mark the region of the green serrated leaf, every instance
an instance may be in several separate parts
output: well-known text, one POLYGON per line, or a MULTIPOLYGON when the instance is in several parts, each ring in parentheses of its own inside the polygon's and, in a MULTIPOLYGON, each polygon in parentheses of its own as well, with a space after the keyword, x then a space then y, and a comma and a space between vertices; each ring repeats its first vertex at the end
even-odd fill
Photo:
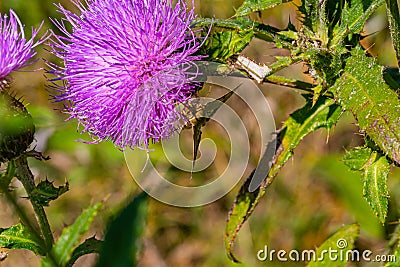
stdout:
POLYGON ((45 253, 40 245, 40 243, 29 231, 23 224, 19 223, 8 228, 0 228, 0 248, 17 249, 26 249, 31 251, 38 255, 44 255, 45 253))
POLYGON ((328 22, 326 16, 326 12, 325 8, 326 8, 327 1, 309 0, 304 0, 299 8, 299 10, 302 14, 303 25, 305 26, 302 30, 307 37, 311 39, 317 39, 323 43, 326 47, 327 42, 328 32, 328 22))
MULTIPOLYGON (((248 18, 226 19, 220 19, 200 18, 196 18, 194 22, 195 25, 201 28, 209 28, 209 27, 225 29, 226 30, 234 30, 241 31, 250 29, 257 25, 258 23, 248 18)), ((279 31, 276 28, 275 32, 279 31)))
POLYGON ((254 36, 254 32, 253 28, 238 31, 236 30, 230 30, 222 29, 217 27, 213 27, 211 33, 203 47, 208 55, 208 60, 211 61, 215 60, 219 61, 223 61, 227 59, 236 54, 240 53, 250 42, 254 36))
POLYGON ((313 93, 312 89, 314 88, 313 84, 312 84, 302 81, 282 76, 275 75, 271 75, 267 77, 266 76, 266 81, 276 84, 284 86, 294 87, 299 90, 303 90, 304 94, 308 94, 313 93))
POLYGON ((320 128, 325 128, 330 129, 338 120, 342 112, 340 107, 331 99, 321 96, 317 102, 313 105, 311 100, 307 99, 306 105, 292 114, 286 122, 284 123, 282 143, 284 150, 279 156, 277 163, 282 166, 293 154, 293 151, 304 137, 310 133, 320 128))
POLYGON ((323 88, 322 84, 318 84, 318 85, 312 88, 314 94, 313 97, 313 106, 316 103, 320 96, 324 88, 323 88))
MULTIPOLYGON (((264 41, 273 42, 278 46, 282 48, 292 48, 293 44, 293 40, 295 40, 298 38, 298 34, 291 29, 286 30, 283 31, 274 27, 260 23, 245 17, 234 19, 221 19, 199 18, 195 20, 195 25, 204 29, 203 34, 205 37, 208 33, 208 29, 211 27, 220 31, 232 31, 239 32, 250 31, 250 30, 254 31, 254 36, 264 41)), ((211 46, 209 44, 202 47, 201 54, 209 54, 207 47, 211 46)), ((213 36, 208 36, 209 38, 213 36)), ((290 23, 288 27, 289 29, 290 23)))
POLYGON ((247 219, 251 210, 252 206, 256 205, 256 199, 259 194, 259 189, 253 192, 249 192, 248 188, 249 188, 254 172, 247 178, 245 182, 240 189, 240 190, 236 197, 228 216, 228 220, 226 225, 224 238, 225 244, 225 248, 229 259, 236 263, 240 262, 233 252, 233 246, 237 236, 241 228, 247 219))
POLYGON ((388 196, 389 194, 387 184, 387 180, 390 170, 390 165, 386 157, 378 154, 377 152, 373 152, 370 158, 370 162, 366 165, 363 177, 364 182, 363 187, 363 195, 382 224, 384 223, 387 215, 388 201, 388 196))
POLYGON ((352 170, 356 171, 360 171, 364 169, 366 164, 370 158, 372 151, 369 147, 357 147, 352 150, 346 152, 343 159, 346 166, 347 166, 352 170))
POLYGON ((321 42, 324 47, 327 45, 328 41, 328 37, 329 31, 328 33, 329 28, 326 13, 326 7, 327 1, 319 1, 318 5, 314 6, 316 12, 315 16, 317 17, 313 26, 314 33, 316 33, 318 38, 321 42))
POLYGON ((310 133, 320 128, 325 128, 330 129, 338 120, 342 112, 340 107, 334 103, 334 100, 321 96, 314 106, 312 106, 312 99, 307 99, 306 105, 292 114, 284 124, 278 135, 278 139, 281 143, 276 153, 273 164, 266 178, 260 188, 253 192, 249 192, 248 188, 252 177, 252 175, 249 177, 241 188, 237 196, 229 214, 225 232, 225 247, 229 258, 233 261, 238 262, 238 259, 234 256, 232 248, 238 233, 242 226, 254 210, 257 205, 278 172, 289 159, 293 155, 293 151, 304 137, 310 133))
POLYGON ((35 188, 32 192, 31 194, 31 198, 42 206, 49 206, 49 202, 56 199, 61 195, 68 191, 69 190, 69 186, 68 182, 63 186, 55 187, 52 182, 51 182, 46 179, 45 181, 41 181, 35 188))
MULTIPOLYGON (((218 61, 223 62, 233 55, 240 53, 250 42, 254 36, 255 22, 249 19, 242 18, 235 20, 213 20, 205 18, 197 19, 195 23, 198 27, 202 27, 204 36, 207 36, 206 42, 201 49, 201 54, 207 54, 208 56, 207 60, 212 61, 218 61), (211 26, 211 32, 208 30, 211 26)), ((267 29, 271 30, 271 26, 267 29)))
MULTIPOLYGON (((59 266, 64 266, 68 263, 75 248, 79 243, 81 239, 85 234, 100 209, 103 205, 102 203, 98 203, 83 211, 80 216, 76 219, 74 223, 63 230, 61 235, 54 246, 50 252, 55 259, 57 259, 59 266)), ((54 266, 51 260, 47 257, 42 259, 41 264, 42 267, 52 267, 54 266)))
POLYGON ((326 47, 338 49, 343 49, 345 40, 349 35, 362 33, 361 32, 367 20, 384 2, 384 0, 365 0, 343 1, 332 1, 304 0, 299 8, 299 10, 302 14, 303 23, 304 27, 302 31, 306 37, 312 40, 317 40, 321 42, 321 47, 326 47))
POLYGON ((387 180, 390 169, 390 165, 386 157, 379 154, 368 147, 358 147, 348 152, 347 151, 344 157, 344 163, 352 170, 363 171, 363 195, 375 214, 382 224, 384 223, 387 214, 388 200, 388 195, 387 180))
MULTIPOLYGON (((281 36, 291 40, 298 40, 298 36, 299 37, 297 32, 292 30, 288 30, 284 31, 280 31, 277 33, 281 36)), ((279 56, 275 57, 278 58, 279 58, 279 56)))
POLYGON ((341 15, 340 22, 334 29, 332 35, 331 46, 342 46, 345 38, 350 34, 360 33, 362 31, 365 24, 368 19, 378 8, 384 4, 384 0, 356 0, 351 2, 346 1, 343 8, 341 15))
POLYGON ((354 243, 359 233, 359 226, 356 224, 352 224, 344 227, 335 233, 324 242, 316 251, 316 259, 308 263, 307 267, 318 267, 322 266, 331 267, 342 267, 346 266, 349 257, 347 256, 352 255, 350 251, 354 249, 354 243), (334 250, 338 252, 330 254, 326 252, 333 251, 334 250))
POLYGON ((107 267, 111 266, 116 267, 129 267, 136 266, 137 261, 136 258, 141 245, 141 238, 144 231, 147 212, 148 199, 146 193, 142 193, 134 198, 111 223, 106 234, 105 238, 96 267, 107 267))
POLYGON ((291 56, 284 57, 280 56, 276 56, 276 61, 268 66, 271 70, 271 73, 274 73, 295 63, 299 62, 302 59, 300 58, 299 58, 291 56))
POLYGON ((248 15, 253 12, 257 12, 268 9, 280 4, 288 2, 290 2, 293 0, 245 0, 241 6, 238 9, 235 16, 239 17, 248 15))
POLYGON ((72 267, 76 260, 80 257, 88 254, 95 253, 99 253, 101 247, 103 243, 104 242, 93 237, 87 239, 81 244, 77 247, 76 247, 72 253, 71 257, 67 264, 66 263, 65 267, 72 267))
POLYGON ((356 172, 352 171, 346 166, 345 166, 341 156, 329 153, 331 154, 324 156, 318 160, 315 165, 315 169, 317 177, 321 178, 321 181, 326 182, 329 189, 333 192, 335 192, 335 196, 340 203, 345 207, 347 211, 354 215, 354 219, 359 224, 361 229, 363 229, 364 233, 369 235, 374 238, 383 238, 384 227, 381 224, 369 205, 362 196, 363 182, 361 178, 361 172, 356 172))
POLYGON ((358 121, 360 129, 365 131, 372 140, 395 162, 400 163, 400 102, 396 93, 389 88, 382 77, 383 68, 377 64, 375 59, 367 57, 361 49, 358 48, 353 50, 352 54, 346 61, 346 65, 343 73, 332 88, 332 90, 339 104, 345 109, 351 111, 358 121))

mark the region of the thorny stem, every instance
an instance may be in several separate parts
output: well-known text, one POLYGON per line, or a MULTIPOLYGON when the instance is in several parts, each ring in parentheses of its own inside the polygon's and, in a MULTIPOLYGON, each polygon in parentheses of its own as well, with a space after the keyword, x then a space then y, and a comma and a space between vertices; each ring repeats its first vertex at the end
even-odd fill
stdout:
MULTIPOLYGON (((270 83, 290 87, 290 88, 299 90, 306 93, 314 93, 313 88, 315 85, 306 82, 280 76, 274 75, 273 74, 280 70, 293 64, 300 61, 302 57, 290 58, 289 60, 282 62, 277 62, 269 66, 264 65, 260 65, 251 60, 239 55, 236 64, 240 70, 243 70, 249 78, 255 79, 258 83, 270 83)), ((333 98, 331 92, 326 92, 326 96, 333 98)))
POLYGON ((33 207, 34 212, 40 228, 46 248, 46 251, 50 251, 51 248, 54 242, 53 234, 52 233, 46 214, 42 205, 35 200, 35 198, 32 198, 32 193, 35 188, 34 177, 28 166, 28 163, 25 155, 23 155, 16 159, 15 160, 16 176, 21 182, 25 189, 29 199, 33 207))
MULTIPOLYGON (((34 235, 35 239, 42 241, 44 244, 44 241, 40 234, 37 230, 32 224, 25 212, 18 204, 15 198, 8 190, 8 188, 4 188, 4 190, 2 190, 2 194, 3 192, 10 203, 11 203, 15 210, 18 214, 21 220, 28 229, 30 233, 32 233, 34 235)), ((43 246, 43 250, 45 249, 43 246)))
MULTIPOLYGON (((20 218, 29 231, 36 239, 41 241, 41 243, 45 243, 44 239, 41 236, 32 224, 25 212, 20 206, 15 199, 15 197, 9 192, 7 188, 4 188, 3 192, 8 200, 13 206, 15 210, 18 214, 20 218)), ((59 266, 59 265, 53 254, 49 251, 47 251, 47 254, 54 266, 59 266)), ((43 248, 44 251, 47 248, 43 248)), ((44 244, 40 244, 41 246, 44 244)))
MULTIPOLYGON (((291 88, 307 94, 314 94, 314 90, 313 89, 316 85, 302 81, 301 81, 294 79, 284 77, 282 76, 272 75, 265 78, 264 82, 270 83, 272 84, 279 85, 291 88)), ((334 98, 334 97, 332 93, 333 92, 327 91, 323 93, 323 95, 329 98, 334 98)))
POLYGON ((272 84, 284 86, 303 91, 308 93, 312 93, 315 92, 311 89, 316 86, 315 85, 305 82, 281 76, 272 75, 265 78, 264 82, 272 83, 272 84))
MULTIPOLYGON (((0 185, 1 186, 0 191, 5 195, 9 202, 14 208, 14 209, 19 216, 19 217, 24 224, 32 235, 34 236, 36 240, 40 241, 39 244, 44 252, 45 250, 49 259, 50 259, 54 266, 59 266, 58 262, 52 253, 51 254, 50 248, 46 248, 46 243, 40 233, 32 223, 25 211, 17 202, 15 196, 12 195, 8 189, 8 185, 0 185)), ((11 171, 10 165, 9 165, 6 172, 7 176, 11 176, 10 180, 12 179, 14 175, 14 171, 11 171)), ((12 161, 7 164, 14 164, 14 161, 12 161)))

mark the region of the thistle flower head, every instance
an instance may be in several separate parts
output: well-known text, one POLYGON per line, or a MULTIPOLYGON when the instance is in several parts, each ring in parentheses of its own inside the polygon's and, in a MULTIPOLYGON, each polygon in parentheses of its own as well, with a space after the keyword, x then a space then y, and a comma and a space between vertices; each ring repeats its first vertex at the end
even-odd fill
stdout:
POLYGON ((186 5, 180 0, 174 7, 171 0, 87 0, 85 4, 72 0, 80 11, 79 15, 58 6, 63 16, 62 21, 53 21, 64 34, 57 36, 52 44, 52 52, 64 61, 64 67, 53 66, 50 72, 56 75, 55 82, 62 80, 62 86, 56 85, 55 100, 64 102, 70 118, 76 118, 82 127, 82 132, 88 132, 96 142, 109 139, 117 146, 121 148, 137 146, 147 148, 150 141, 158 141, 173 134, 176 129, 174 125, 181 117, 176 108, 177 103, 187 101, 194 90, 189 66, 202 57, 194 55, 200 47, 199 41, 193 28, 194 13, 193 9, 188 11, 186 5), (72 28, 71 33, 65 23, 71 24, 72 28))
POLYGON ((7 76, 14 71, 32 64, 32 59, 36 54, 34 48, 46 40, 46 34, 42 38, 35 42, 34 40, 40 30, 41 26, 37 29, 32 29, 32 34, 31 38, 27 40, 24 33, 24 27, 18 17, 12 9, 8 17, 8 14, 0 15, 0 89, 7 84, 7 76))

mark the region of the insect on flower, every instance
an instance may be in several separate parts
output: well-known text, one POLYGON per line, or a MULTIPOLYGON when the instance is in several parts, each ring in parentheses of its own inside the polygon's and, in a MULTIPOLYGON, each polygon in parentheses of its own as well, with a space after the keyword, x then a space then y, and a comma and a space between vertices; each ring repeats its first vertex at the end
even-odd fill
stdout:
POLYGON ((63 61, 63 67, 51 64, 50 72, 57 77, 51 80, 55 83, 54 99, 65 104, 65 111, 72 118, 77 119, 82 128, 82 132, 89 132, 94 143, 104 140, 110 140, 121 149, 128 147, 140 147, 147 149, 150 142, 156 142, 171 135, 178 130, 177 122, 184 117, 176 108, 177 104, 187 101, 195 91, 193 67, 195 61, 204 57, 195 54, 201 45, 194 22, 195 17, 193 8, 189 10, 182 0, 174 6, 171 0, 89 0, 84 3, 73 1, 80 11, 79 15, 58 6, 59 11, 63 16, 62 21, 53 21, 64 35, 56 35, 51 51, 63 61), (73 25, 70 33, 66 23, 73 25))

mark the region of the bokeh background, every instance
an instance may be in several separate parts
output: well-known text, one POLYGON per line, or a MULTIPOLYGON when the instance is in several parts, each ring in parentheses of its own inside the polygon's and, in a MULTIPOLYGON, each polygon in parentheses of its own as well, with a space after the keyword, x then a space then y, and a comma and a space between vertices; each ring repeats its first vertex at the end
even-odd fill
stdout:
MULTIPOLYGON (((226 256, 223 243, 223 236, 227 215, 238 190, 238 186, 222 199, 203 207, 193 208, 176 208, 151 200, 143 250, 140 262, 141 267, 186 266, 263 266, 268 264, 257 260, 256 253, 266 245, 275 250, 314 249, 332 233, 344 225, 358 221, 361 227, 361 234, 357 242, 358 249, 369 249, 378 254, 386 252, 386 243, 397 222, 400 197, 400 170, 393 169, 389 179, 390 197, 388 225, 381 226, 362 196, 362 184, 358 173, 348 171, 341 160, 344 151, 362 143, 362 136, 358 133, 355 121, 350 114, 345 113, 338 124, 329 133, 325 130, 319 130, 306 138, 296 150, 293 159, 287 163, 248 222, 240 233, 235 249, 237 256, 243 260, 243 265, 232 264, 226 256)), ((33 160, 29 162, 38 180, 47 178, 59 186, 68 180, 71 190, 46 207, 56 239, 64 226, 71 224, 84 208, 98 201, 105 201, 105 206, 89 231, 88 236, 103 237, 107 223, 132 197, 138 189, 125 164, 123 153, 108 142, 90 146, 76 140, 90 140, 89 136, 80 134, 76 121, 66 121, 67 116, 60 111, 61 105, 51 101, 46 87, 45 60, 58 62, 48 51, 48 47, 42 45, 38 50, 38 61, 24 71, 14 72, 12 90, 23 98, 37 125, 36 148, 52 158, 44 163, 33 160)), ((57 33, 49 18, 58 16, 55 4, 60 2, 64 6, 76 11, 69 1, 37 0, 0 0, 0 10, 2 14, 13 8, 28 29, 32 26, 37 27, 44 20, 43 29, 52 29, 57 33)), ((363 45, 384 65, 392 66, 396 64, 386 21, 385 9, 381 9, 371 18, 366 27, 363 45)), ((304 101, 298 93, 285 87, 263 84, 260 88, 271 106, 278 129, 290 113, 303 105, 304 101)), ((289 21, 296 25, 300 24, 296 11, 299 1, 294 1, 260 14, 253 14, 251 18, 284 29, 289 21)), ((201 17, 230 18, 241 4, 241 0, 195 0, 196 13, 201 17)), ((261 63, 271 64, 275 55, 286 55, 287 51, 277 49, 270 43, 254 40, 243 54, 261 63)), ((39 259, 31 252, 17 250, 10 251, 7 260, 0 263, 0 267, 39 266, 39 259)), ((18 218, 4 197, 0 195, 0 227, 5 228, 18 222, 18 218)), ((280 73, 289 77, 305 79, 306 66, 299 64, 280 73)), ((75 266, 91 266, 96 258, 93 254, 79 259, 75 266)), ((301 263, 271 262, 267 266, 301 266, 301 263)), ((24 193, 18 183, 14 182, 15 189, 24 197, 24 193)), ((379 266, 379 264, 363 262, 358 266, 379 266)), ((258 158, 257 149, 253 149, 253 158, 258 158)), ((21 198, 20 203, 25 205, 27 201, 21 198)), ((249 172, 255 163, 250 162, 249 172)), ((204 180, 210 179, 205 173, 204 180)))

